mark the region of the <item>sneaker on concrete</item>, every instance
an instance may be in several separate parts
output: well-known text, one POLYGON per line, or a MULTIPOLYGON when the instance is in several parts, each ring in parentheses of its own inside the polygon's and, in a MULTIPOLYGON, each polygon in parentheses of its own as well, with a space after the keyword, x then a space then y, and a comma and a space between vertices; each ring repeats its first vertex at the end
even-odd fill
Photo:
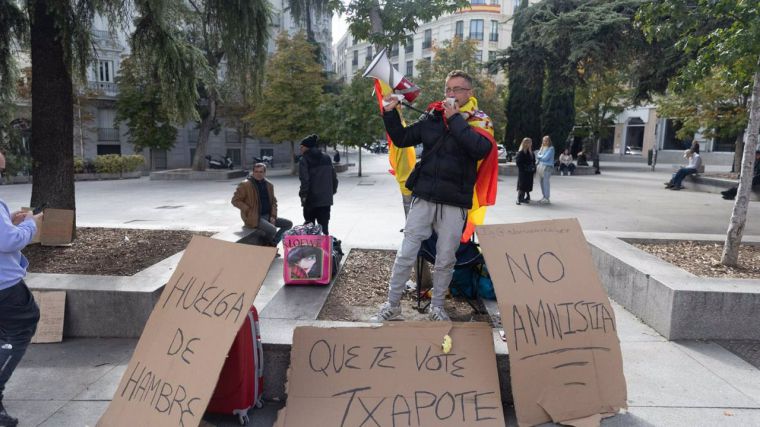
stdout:
POLYGON ((539 200, 539 203, 544 204, 550 204, 550 200, 546 198, 541 198, 543 199, 539 200))
POLYGON ((369 322, 374 323, 381 323, 386 321, 399 320, 404 320, 402 315, 401 306, 392 306, 389 302, 385 302, 380 308, 378 312, 374 316, 370 317, 369 322))
POLYGON ((11 416, 7 413, 1 402, 0 403, 0 427, 16 427, 18 424, 18 419, 11 416))
POLYGON ((432 321, 450 321, 450 319, 443 307, 431 307, 429 310, 429 319, 432 321))

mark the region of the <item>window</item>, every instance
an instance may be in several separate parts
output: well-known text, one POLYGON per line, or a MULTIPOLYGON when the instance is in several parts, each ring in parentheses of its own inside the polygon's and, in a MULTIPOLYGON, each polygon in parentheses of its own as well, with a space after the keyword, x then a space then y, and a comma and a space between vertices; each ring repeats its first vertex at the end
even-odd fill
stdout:
POLYGON ((464 33, 463 35, 464 27, 464 21, 460 20, 455 22, 455 37, 464 38, 464 33))
POLYGON ((352 65, 355 66, 359 65, 358 64, 358 50, 354 50, 353 53, 352 65))
POLYGON ((484 0, 471 0, 471 4, 474 5, 485 5, 486 3, 486 1, 484 0))
POLYGON ((493 5, 498 5, 496 6, 500 5, 500 1, 498 0, 491 0, 490 4, 493 5))
POLYGON ((367 47, 366 58, 366 62, 371 62, 373 57, 372 46, 368 46, 370 47, 367 47))
POLYGON ((97 81, 102 82, 114 82, 114 76, 113 61, 107 60, 99 60, 96 69, 96 75, 97 81))
POLYGON ((689 148, 693 138, 681 139, 677 137, 676 133, 683 127, 683 123, 678 120, 667 119, 666 124, 664 144, 663 149, 668 150, 684 150, 689 148))
POLYGON ((481 63, 482 63, 483 58, 483 54, 482 50, 477 50, 475 53, 475 58, 476 62, 481 63))
POLYGON ((399 44, 397 43, 395 43, 391 48, 390 56, 393 57, 398 56, 399 54, 399 44))
POLYGON ((121 155, 121 145, 105 144, 97 144, 97 155, 99 156, 103 155, 114 154, 121 155))
POLYGON ((493 42, 497 42, 499 38, 499 21, 495 20, 491 20, 491 29, 489 37, 489 41, 493 42))
POLYGON ((490 61, 494 61, 497 57, 497 51, 489 51, 488 56, 488 60, 490 61))
POLYGON ((191 166, 193 162, 195 157, 196 149, 194 148, 190 148, 190 164, 191 166))
POLYGON ((241 165, 241 150, 237 148, 233 148, 235 149, 227 149, 226 152, 226 156, 230 158, 235 166, 237 166, 241 165))
POLYGON ((412 36, 408 36, 405 41, 405 53, 412 53, 414 50, 414 40, 412 36))
POLYGON ((412 76, 413 76, 413 62, 414 61, 410 60, 406 62, 406 73, 405 75, 409 77, 412 76))
POLYGON ((482 19, 475 20, 470 20, 470 29, 469 38, 477 40, 483 40, 483 27, 484 23, 482 19))
POLYGON ((431 48, 432 44, 432 29, 428 29, 424 31, 423 49, 427 49, 431 48))
POLYGON ((151 170, 163 170, 167 169, 167 151, 163 150, 151 149, 150 154, 151 152, 151 170))

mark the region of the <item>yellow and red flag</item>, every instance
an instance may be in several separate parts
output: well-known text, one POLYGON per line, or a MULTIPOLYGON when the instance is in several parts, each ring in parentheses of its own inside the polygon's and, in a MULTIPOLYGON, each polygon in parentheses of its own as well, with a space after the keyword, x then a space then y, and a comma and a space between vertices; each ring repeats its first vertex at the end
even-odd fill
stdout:
POLYGON ((491 142, 492 148, 488 155, 477 163, 477 173, 473 196, 472 207, 468 213, 466 226, 460 242, 467 242, 475 231, 475 226, 483 224, 487 206, 494 205, 496 201, 498 177, 498 152, 494 135, 493 124, 488 116, 478 109, 476 97, 470 97, 469 101, 464 105, 460 107, 460 111, 468 114, 467 122, 474 130, 491 142))
MULTIPOLYGON (((386 131, 386 138, 389 148, 390 173, 393 174, 399 186, 402 195, 407 196, 411 195, 411 191, 406 188, 406 180, 416 164, 416 157, 414 147, 409 147, 401 148, 394 145, 390 137, 386 131)), ((392 92, 392 88, 378 79, 375 79, 375 92, 380 110, 381 114, 383 113, 383 97, 392 92)), ((403 118, 399 110, 403 125, 405 125, 403 118)))

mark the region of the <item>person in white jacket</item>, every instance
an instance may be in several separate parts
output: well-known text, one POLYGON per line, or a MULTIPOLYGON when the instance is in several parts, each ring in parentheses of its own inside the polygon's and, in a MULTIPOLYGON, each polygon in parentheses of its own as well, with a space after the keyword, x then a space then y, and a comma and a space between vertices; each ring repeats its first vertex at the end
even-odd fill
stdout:
POLYGON ((688 160, 688 165, 680 168, 677 172, 673 174, 671 180, 665 183, 665 189, 678 190, 683 189, 682 182, 685 177, 689 175, 698 173, 702 165, 702 160, 699 151, 699 144, 695 141, 689 150, 684 153, 684 157, 688 160))

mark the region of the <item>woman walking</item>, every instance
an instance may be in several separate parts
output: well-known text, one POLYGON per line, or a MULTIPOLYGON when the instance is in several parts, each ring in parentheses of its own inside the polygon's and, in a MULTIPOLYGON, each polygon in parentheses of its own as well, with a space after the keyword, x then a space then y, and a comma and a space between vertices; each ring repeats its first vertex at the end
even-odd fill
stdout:
POLYGON ((543 137, 541 147, 536 156, 538 163, 537 171, 543 196, 539 203, 550 204, 550 179, 554 165, 554 149, 550 138, 548 135, 543 137))
POLYGON ((530 193, 533 189, 533 185, 534 175, 536 171, 536 162, 535 157, 532 151, 532 140, 529 138, 524 138, 521 143, 519 150, 516 155, 515 161, 518 169, 517 189, 518 193, 517 205, 524 203, 530 203, 530 193))

